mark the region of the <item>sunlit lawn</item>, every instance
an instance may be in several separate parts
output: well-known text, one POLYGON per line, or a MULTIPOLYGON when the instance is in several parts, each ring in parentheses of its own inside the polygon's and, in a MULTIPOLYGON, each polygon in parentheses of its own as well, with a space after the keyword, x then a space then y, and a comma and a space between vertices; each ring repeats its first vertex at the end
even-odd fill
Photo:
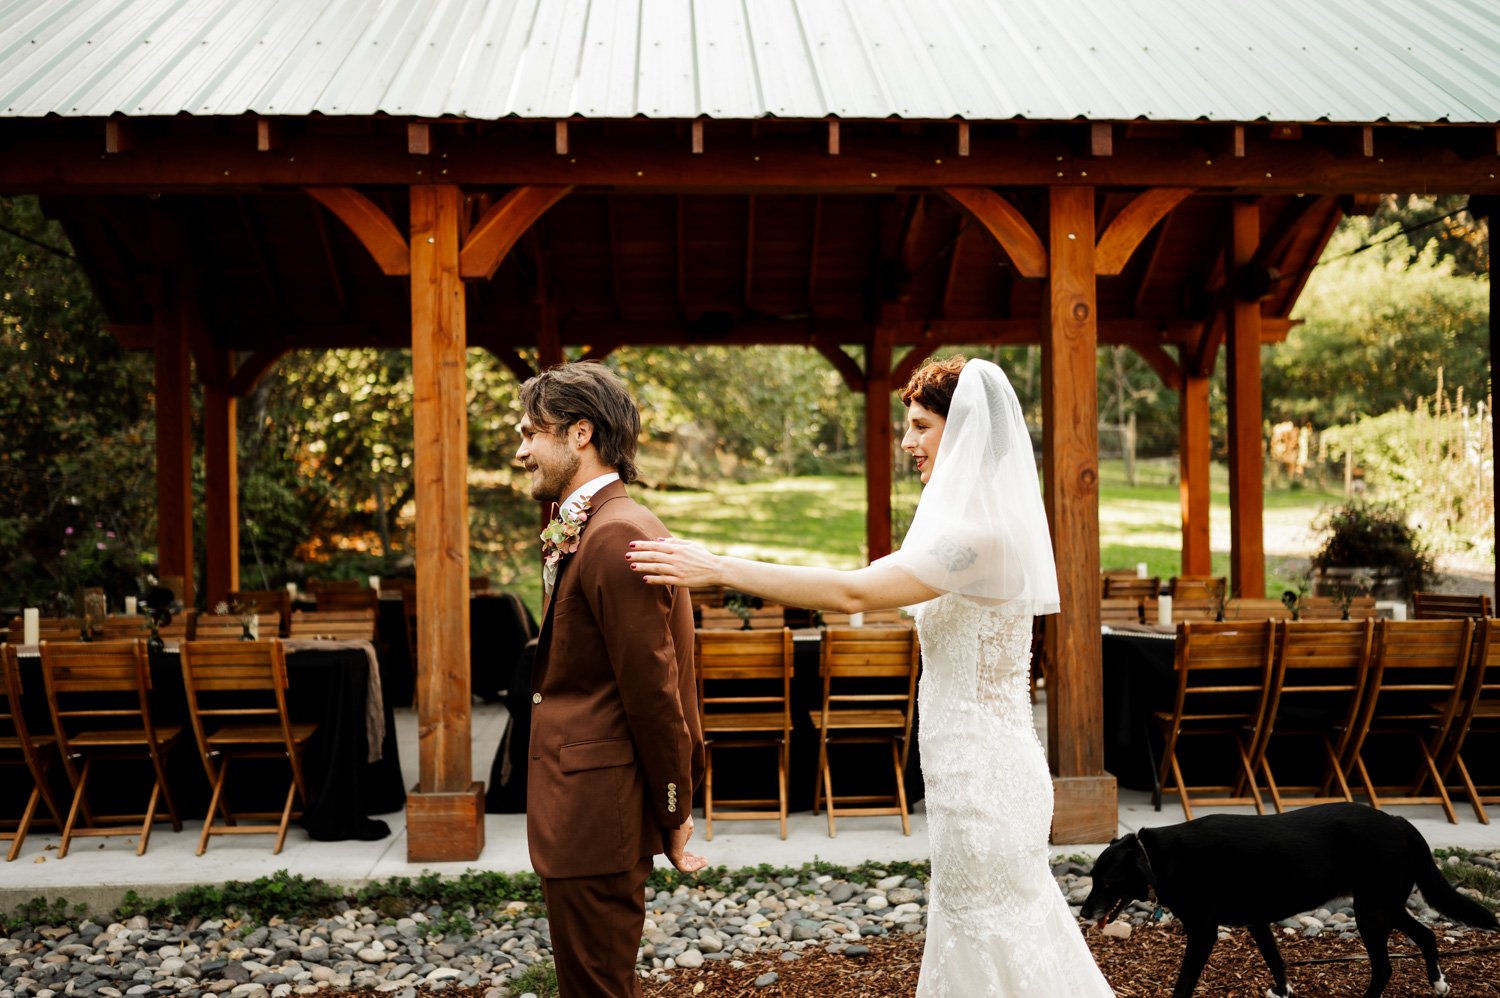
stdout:
MULTIPOLYGON (((727 483, 699 491, 657 491, 635 486, 631 493, 655 512, 675 535, 701 541, 717 552, 777 562, 849 568, 865 562, 865 482, 858 476, 802 476, 749 484, 727 483)), ((1141 462, 1135 486, 1127 485, 1120 460, 1101 463, 1101 567, 1129 568, 1145 561, 1151 574, 1165 579, 1180 573, 1180 513, 1174 461, 1141 462)), ((1322 509, 1343 501, 1341 494, 1316 490, 1278 488, 1265 492, 1265 526, 1305 527, 1322 509)), ((1216 524, 1228 524, 1227 471, 1216 464, 1211 471, 1211 520, 1216 524)), ((1285 567, 1286 556, 1267 556, 1267 593, 1276 594, 1291 586, 1300 566, 1285 567)), ((909 486, 898 492, 894 513, 898 538, 915 502, 916 492, 909 486)), ((540 579, 530 572, 514 587, 539 612, 540 579)), ((1229 552, 1215 549, 1212 554, 1213 574, 1228 574, 1229 552)))

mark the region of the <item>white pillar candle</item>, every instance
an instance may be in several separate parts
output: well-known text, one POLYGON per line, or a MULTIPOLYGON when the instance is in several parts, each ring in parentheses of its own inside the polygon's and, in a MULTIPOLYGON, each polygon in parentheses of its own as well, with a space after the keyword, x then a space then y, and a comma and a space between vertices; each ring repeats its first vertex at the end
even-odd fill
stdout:
POLYGON ((38 608, 24 608, 23 613, 23 644, 33 646, 38 645, 40 638, 40 629, 39 624, 40 616, 38 608))
POLYGON ((292 600, 296 600, 298 593, 298 587, 296 582, 292 581, 285 584, 286 589, 292 600))
POLYGON ((1168 595, 1162 595, 1158 597, 1157 616, 1157 623, 1160 625, 1172 625, 1172 597, 1168 595))
POLYGON ((136 596, 130 595, 124 596, 124 607, 126 616, 135 616, 138 612, 138 600, 136 596))
POLYGON ((1147 563, 1137 563, 1136 568, 1136 577, 1139 579, 1144 579, 1148 578, 1148 567, 1147 563))
POLYGON ((380 590, 380 576, 376 575, 370 575, 368 579, 369 588, 377 592, 377 594, 380 590))
POLYGON ((862 612, 851 613, 849 622, 851 627, 862 627, 864 623, 864 616, 862 612))

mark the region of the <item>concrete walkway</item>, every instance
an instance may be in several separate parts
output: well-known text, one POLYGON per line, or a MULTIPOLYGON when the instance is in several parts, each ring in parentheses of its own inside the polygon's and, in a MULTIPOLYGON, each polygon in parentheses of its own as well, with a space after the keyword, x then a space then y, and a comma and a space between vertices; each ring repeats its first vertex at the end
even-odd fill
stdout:
MULTIPOLYGON (((180 834, 158 825, 145 856, 134 856, 134 839, 77 840, 67 859, 54 858, 59 835, 45 831, 31 833, 18 860, 0 864, 0 912, 38 896, 88 904, 91 911, 108 911, 131 888, 143 895, 164 896, 193 885, 234 880, 252 880, 282 870, 345 885, 432 871, 455 874, 471 869, 513 872, 530 870, 523 815, 491 815, 486 818, 486 847, 479 860, 463 864, 407 864, 404 814, 378 815, 392 826, 392 835, 376 842, 314 842, 294 828, 280 856, 271 854, 271 836, 218 837, 203 857, 194 856, 200 823, 188 820, 180 834)), ((694 848, 713 864, 735 869, 754 865, 797 866, 815 859, 850 867, 866 861, 921 860, 929 857, 926 817, 919 802, 911 818, 911 836, 902 835, 898 817, 840 818, 837 838, 828 838, 826 818, 804 812, 790 816, 787 840, 780 840, 776 821, 719 823, 713 841, 704 841, 700 813, 694 848)), ((1461 804, 1459 825, 1448 824, 1437 806, 1404 806, 1389 809, 1412 820, 1433 847, 1454 846, 1487 850, 1500 850, 1500 823, 1484 826, 1461 804)), ((1181 822, 1181 809, 1172 798, 1156 813, 1146 793, 1123 790, 1119 796, 1119 834, 1145 827, 1181 822)), ((474 714, 474 773, 485 777, 505 723, 505 711, 497 705, 479 705, 474 714)), ((408 710, 397 711, 398 739, 406 785, 415 785, 417 760, 415 716, 408 710)), ((1106 843, 1052 846, 1053 856, 1096 855, 1106 843)), ((1045 739, 1045 709, 1039 702, 1036 713, 1039 734, 1045 739)), ((1253 813, 1249 807, 1217 809, 1230 813, 1253 813)))

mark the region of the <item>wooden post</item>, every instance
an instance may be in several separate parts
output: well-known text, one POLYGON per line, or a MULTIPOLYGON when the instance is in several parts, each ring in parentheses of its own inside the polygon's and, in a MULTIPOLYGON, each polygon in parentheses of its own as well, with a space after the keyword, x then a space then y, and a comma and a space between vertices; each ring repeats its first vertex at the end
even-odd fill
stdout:
POLYGON ((476 860, 484 845, 483 784, 472 780, 469 651, 466 357, 465 296, 459 265, 461 192, 456 186, 412 186, 411 191, 410 262, 415 473, 419 748, 419 785, 408 797, 408 862, 476 860))
POLYGON ((154 312, 157 503, 158 530, 157 543, 158 577, 181 577, 183 590, 177 594, 186 608, 195 605, 193 544, 191 358, 187 317, 177 265, 181 259, 171 221, 162 210, 153 215, 154 241, 161 264, 154 312))
POLYGON ((1231 207, 1229 258, 1233 264, 1228 285, 1232 297, 1226 311, 1228 430, 1231 542, 1230 592, 1245 598, 1265 597, 1265 572, 1263 538, 1263 478, 1261 352, 1261 311, 1259 301, 1245 301, 1238 291, 1237 270, 1253 260, 1260 241, 1260 210, 1256 202, 1235 201, 1231 207))
POLYGON ((1182 531, 1181 575, 1207 575, 1211 573, 1210 520, 1210 464, 1211 452, 1209 398, 1210 378, 1185 370, 1179 396, 1179 470, 1182 531))
POLYGON ((204 372, 203 421, 205 468, 206 542, 206 570, 205 587, 208 607, 227 598, 228 593, 239 589, 239 526, 237 463, 237 400, 228 387, 232 373, 231 352, 212 347, 205 358, 212 369, 204 372))
POLYGON ((891 553, 891 501, 893 449, 891 386, 892 332, 889 327, 876 325, 866 348, 865 419, 867 517, 867 555, 870 562, 891 553))
POLYGON ((1099 556, 1096 365, 1097 329, 1094 196, 1092 188, 1054 187, 1051 191, 1047 265, 1049 304, 1042 317, 1045 501, 1057 565, 1062 613, 1046 618, 1047 652, 1050 668, 1047 694, 1049 755, 1054 775, 1055 801, 1052 841, 1059 843, 1109 841, 1117 829, 1116 780, 1103 770, 1103 725, 1099 615, 1099 556))

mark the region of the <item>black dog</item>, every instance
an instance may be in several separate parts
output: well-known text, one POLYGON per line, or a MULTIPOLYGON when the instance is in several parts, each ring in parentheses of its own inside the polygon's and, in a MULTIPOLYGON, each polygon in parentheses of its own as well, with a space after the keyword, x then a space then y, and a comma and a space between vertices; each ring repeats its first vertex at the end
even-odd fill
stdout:
POLYGON ((1391 929, 1399 929, 1422 950, 1433 991, 1442 996, 1449 990, 1439 968, 1435 936, 1404 907, 1413 885, 1419 887, 1428 904, 1449 917, 1475 927, 1500 928, 1494 914, 1453 888, 1434 865, 1426 840, 1408 821, 1360 804, 1336 803, 1267 816, 1212 815, 1169 827, 1142 830, 1112 842, 1094 864, 1092 889, 1081 910, 1084 919, 1108 921, 1132 900, 1145 900, 1152 894, 1182 922, 1187 936, 1186 951, 1173 993, 1174 998, 1190 997, 1216 942, 1219 925, 1247 926, 1276 982, 1268 998, 1283 998, 1291 993, 1271 928, 1274 922, 1318 907, 1334 897, 1352 896, 1358 929, 1369 955, 1372 976, 1364 998, 1381 995, 1392 973, 1386 943, 1391 929))

